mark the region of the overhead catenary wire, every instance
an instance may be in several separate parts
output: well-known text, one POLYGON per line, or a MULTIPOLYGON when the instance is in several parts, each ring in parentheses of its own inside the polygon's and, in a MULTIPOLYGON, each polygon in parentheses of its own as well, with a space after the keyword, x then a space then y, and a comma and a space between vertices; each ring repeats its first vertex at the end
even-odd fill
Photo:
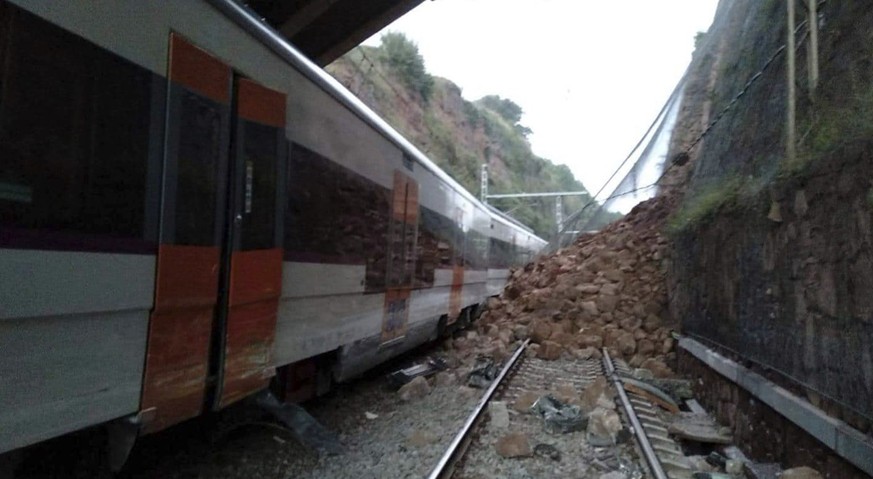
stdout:
MULTIPOLYGON (((773 63, 787 48, 786 44, 782 44, 773 53, 758 71, 752 75, 740 90, 693 141, 676 157, 689 154, 704 138, 741 99, 749 90, 763 75, 773 63)), ((603 191, 640 145, 648 136, 652 127, 651 125, 636 146, 599 190, 595 196, 579 210, 571 215, 565 220, 563 229, 556 235, 552 249, 562 246, 562 238, 567 231, 571 231, 578 226, 578 220, 585 211, 597 202, 597 196, 603 191)), ((614 199, 658 186, 668 186, 659 184, 674 166, 679 166, 677 162, 671 161, 655 181, 650 184, 620 193, 615 193, 602 200, 603 204, 614 199)), ((804 20, 797 25, 793 31, 795 35, 807 26, 808 21, 804 20)), ((800 48, 806 35, 795 46, 795 50, 800 48)), ((660 111, 653 124, 657 123, 661 115, 660 111)), ((673 94, 671 94, 671 98, 665 104, 665 108, 670 104, 673 94)), ((685 78, 686 72, 677 88, 681 85, 685 78)), ((822 1, 819 5, 826 3, 822 1)))

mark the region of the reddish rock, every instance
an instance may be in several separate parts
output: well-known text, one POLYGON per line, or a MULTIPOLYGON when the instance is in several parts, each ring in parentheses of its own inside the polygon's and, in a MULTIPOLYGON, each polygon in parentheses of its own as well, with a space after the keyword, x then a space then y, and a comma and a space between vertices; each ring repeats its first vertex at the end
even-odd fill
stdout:
POLYGON ((641 327, 642 322, 640 318, 635 316, 631 316, 626 318, 619 322, 620 327, 625 330, 631 332, 641 327))
POLYGON ((662 322, 660 318, 654 314, 649 314, 643 323, 643 329, 647 332, 651 333, 660 327, 662 322))
POLYGON ((512 271, 509 284, 500 298, 487 301, 489 310, 479 320, 479 337, 471 336, 444 345, 453 352, 452 356, 469 362, 477 351, 511 350, 513 341, 529 337, 535 343, 527 355, 555 357, 564 349, 576 357, 595 357, 603 345, 637 366, 652 358, 662 362, 652 370, 662 375, 672 374, 662 360, 675 356, 670 330, 676 326, 666 322, 667 289, 664 280, 664 269, 658 259, 669 241, 659 232, 669 214, 672 199, 660 197, 638 205, 621 220, 609 225, 598 233, 583 235, 573 244, 512 271), (547 341, 555 344, 539 346, 547 341))
POLYGON ((617 296, 620 291, 619 284, 603 284, 599 290, 599 294, 606 295, 617 296))
POLYGON ((551 341, 543 341, 540 345, 537 355, 538 358, 546 360, 556 360, 560 358, 563 351, 563 347, 559 344, 555 342, 551 341))
POLYGON ((592 317, 601 314, 597 306, 594 301, 585 301, 580 304, 581 311, 586 314, 592 317))
POLYGON ((624 278, 624 273, 618 269, 610 269, 603 272, 605 273, 602 275, 607 279, 613 282, 621 282, 624 278))
POLYGON ((529 391, 522 391, 518 396, 512 406, 514 410, 520 413, 526 413, 530 412, 531 406, 543 395, 540 393, 529 391))
POLYGON ((602 311, 608 313, 614 312, 618 304, 619 298, 616 296, 605 295, 601 295, 596 299, 595 303, 599 311, 602 311))
POLYGON ((674 341, 672 338, 668 337, 662 341, 661 348, 660 352, 662 353, 660 354, 666 354, 672 351, 673 349, 674 341))
POLYGON ((662 378, 674 376, 672 370, 665 364, 661 361, 653 358, 649 358, 643 362, 640 366, 641 368, 650 370, 656 378, 662 378))
POLYGON ((567 404, 577 405, 581 405, 580 395, 578 390, 571 384, 567 383, 563 383, 557 387, 553 395, 558 400, 567 404))
POLYGON ((562 332, 552 333, 552 335, 549 340, 557 343, 566 348, 576 347, 578 344, 578 339, 575 335, 568 333, 562 332))
POLYGON ((552 332, 552 328, 550 323, 544 320, 538 320, 531 325, 530 334, 531 341, 535 343, 541 343, 546 340, 550 337, 552 332))
POLYGON ((527 437, 523 434, 519 433, 511 433, 502 437, 496 442, 495 447, 497 454, 505 458, 528 457, 532 455, 532 450, 527 437))
POLYGON ((624 332, 619 335, 616 341, 616 346, 619 351, 624 357, 628 358, 632 357, 636 350, 637 346, 632 334, 627 332, 624 332))
POLYGON ((585 348, 590 347, 598 349, 603 346, 603 337, 599 335, 582 335, 578 337, 578 343, 581 347, 585 348))
POLYGON ((426 396, 430 393, 431 388, 426 379, 422 376, 418 376, 408 383, 401 387, 398 391, 401 401, 408 401, 426 396))
POLYGON ((654 353, 655 349, 655 344, 651 340, 645 339, 641 339, 637 344, 637 350, 638 354, 645 356, 650 356, 654 353))

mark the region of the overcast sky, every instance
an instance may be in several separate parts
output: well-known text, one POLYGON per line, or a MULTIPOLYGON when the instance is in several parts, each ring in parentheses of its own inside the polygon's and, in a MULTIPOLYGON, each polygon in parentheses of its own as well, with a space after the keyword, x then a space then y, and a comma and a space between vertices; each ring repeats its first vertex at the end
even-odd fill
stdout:
MULTIPOLYGON (((691 58, 695 33, 709 29, 718 0, 427 0, 384 30, 402 32, 417 44, 430 73, 450 79, 462 88, 465 99, 472 100, 494 93, 518 103, 525 112, 521 123, 534 131, 530 138, 534 153, 560 164, 566 164, 592 193, 599 189, 651 123, 681 77, 691 58)), ((380 33, 364 43, 378 46, 380 33)))

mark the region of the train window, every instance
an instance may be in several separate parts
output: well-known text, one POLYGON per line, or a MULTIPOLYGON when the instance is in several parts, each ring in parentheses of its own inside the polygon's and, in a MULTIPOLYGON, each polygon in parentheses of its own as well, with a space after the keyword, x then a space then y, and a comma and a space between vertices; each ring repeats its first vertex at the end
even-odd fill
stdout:
POLYGON ((275 246, 276 182, 276 163, 279 150, 279 138, 276 128, 243 120, 239 121, 244 126, 242 175, 244 184, 243 193, 243 225, 241 239, 241 250, 269 249, 275 246), (250 197, 246 197, 246 191, 250 191, 250 197), (251 188, 245 185, 250 182, 251 188))
POLYGON ((348 264, 361 264, 366 266, 365 287, 367 291, 377 291, 385 288, 387 267, 388 226, 390 215, 391 191, 373 182, 301 145, 294 143, 289 156, 287 174, 287 201, 285 211, 284 244, 286 260, 297 261, 348 264))
POLYGON ((150 72, 3 1, 0 5, 0 219, 4 226, 29 230, 48 230, 90 235, 98 249, 124 250, 132 246, 140 248, 152 243, 157 238, 144 238, 146 189, 152 83, 156 80, 150 72), (148 239, 152 242, 128 242, 131 239, 148 239))
POLYGON ((508 268, 513 265, 517 258, 514 255, 514 246, 507 242, 491 237, 490 242, 491 251, 489 256, 490 260, 490 267, 496 269, 503 269, 508 268))
POLYGON ((433 285, 436 267, 439 261, 440 251, 439 247, 440 243, 439 239, 435 233, 434 220, 432 217, 436 214, 426 208, 421 207, 420 211, 418 229, 418 240, 416 244, 416 251, 415 280, 414 287, 419 288, 425 288, 433 285))
POLYGON ((175 231, 174 244, 208 246, 218 244, 216 228, 216 204, 220 170, 218 162, 220 157, 219 150, 222 146, 222 113, 218 104, 211 100, 186 91, 182 93, 182 100, 179 118, 181 135, 179 140, 178 163, 178 179, 175 202, 175 231))

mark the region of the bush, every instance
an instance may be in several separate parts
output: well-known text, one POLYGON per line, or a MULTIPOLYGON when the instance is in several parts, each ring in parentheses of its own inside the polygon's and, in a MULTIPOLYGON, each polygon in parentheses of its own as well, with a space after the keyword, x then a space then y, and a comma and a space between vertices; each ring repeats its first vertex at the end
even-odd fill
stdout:
POLYGON ((424 100, 429 100, 434 84, 433 78, 427 73, 423 58, 420 54, 417 45, 406 37, 403 33, 395 32, 388 32, 381 37, 381 53, 386 63, 399 78, 403 82, 411 89, 418 92, 424 100))

